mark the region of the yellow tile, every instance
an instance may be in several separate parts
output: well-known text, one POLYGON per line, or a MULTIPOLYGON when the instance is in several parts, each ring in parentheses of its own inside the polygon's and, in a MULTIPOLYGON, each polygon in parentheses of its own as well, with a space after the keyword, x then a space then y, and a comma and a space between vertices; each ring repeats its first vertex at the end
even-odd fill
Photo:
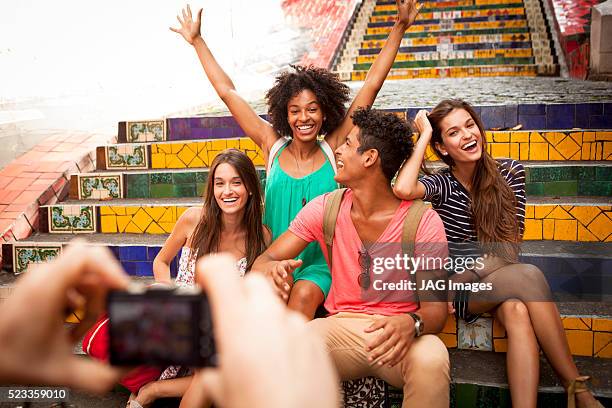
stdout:
POLYGON ((456 334, 457 332, 456 319, 454 315, 449 315, 447 318, 444 328, 442 330, 443 333, 447 333, 456 334))
POLYGON ((166 154, 164 153, 155 153, 151 155, 151 166, 154 170, 155 169, 165 168, 166 162, 165 163, 165 158, 166 154))
POLYGON ((513 142, 528 143, 529 141, 529 136, 530 132, 524 131, 519 131, 515 132, 511 132, 511 141, 513 142))
POLYGON ((159 226, 167 233, 171 233, 173 228, 174 228, 175 223, 173 222, 158 222, 159 226))
POLYGON ((126 215, 133 215, 138 211, 140 207, 136 206, 125 206, 126 215))
POLYGON ((523 239, 528 240, 542 240, 542 220, 537 220, 526 218, 525 221, 525 230, 523 239))
POLYGON ((583 142, 594 142, 595 140, 595 132, 583 132, 583 142))
POLYGON ((150 149, 151 147, 151 153, 153 154, 158 153, 159 149, 158 150, 158 145, 156 144, 151 144, 150 149))
POLYGON ((187 207, 179 207, 177 208, 176 209, 176 218, 178 221, 178 218, 189 208, 187 207))
POLYGON ((126 227, 131 220, 132 217, 130 216, 117 216, 117 220, 118 230, 117 232, 121 233, 125 232, 126 227))
POLYGON ((554 235, 554 229, 555 221, 551 219, 544 219, 543 224, 543 239, 548 240, 552 240, 554 235))
POLYGON ((547 132, 542 135, 546 141, 547 140, 551 145, 555 146, 565 138, 567 136, 563 133, 557 132, 547 132))
POLYGON ((115 215, 115 212, 111 206, 101 206, 99 207, 100 215, 115 215))
POLYGON ((604 241, 612 232, 612 222, 607 215, 602 213, 593 220, 588 226, 589 231, 595 235, 600 241, 604 241))
POLYGON ((577 238, 577 220, 555 220, 554 235, 554 240, 571 241, 575 241, 577 238))
POLYGON ((548 153, 549 143, 529 143, 529 160, 548 160, 548 153))
POLYGON ((548 218, 557 219, 561 219, 565 220, 569 219, 573 219, 573 217, 566 211, 560 206, 555 206, 555 207, 551 213, 546 217, 548 218))
POLYGON ((590 330, 592 323, 592 318, 567 317, 563 317, 562 320, 563 327, 566 329, 583 330, 590 330))
POLYGON ((595 139, 598 141, 612 141, 612 132, 606 131, 602 131, 604 132, 596 132, 595 139))
POLYGON ((188 143, 173 143, 169 144, 172 150, 168 153, 176 154, 180 152, 187 144, 188 143))
POLYGON ((528 218, 534 218, 535 214, 535 207, 532 205, 528 205, 526 206, 525 217, 528 218))
POLYGON ((580 146, 582 145, 583 136, 582 132, 572 132, 574 133, 570 133, 570 137, 580 146))
POLYGON ((532 143, 538 143, 545 142, 545 139, 541 136, 542 135, 538 132, 531 131, 529 135, 529 142, 532 143))
POLYGON ((167 207, 162 207, 159 206, 155 207, 151 207, 147 208, 147 212, 150 217, 155 221, 159 221, 162 216, 164 215, 166 208, 167 207))
POLYGON ((549 159, 547 160, 556 161, 563 161, 567 159, 561 155, 558 151, 556 151, 554 147, 550 146, 549 149, 549 159))
POLYGON ((494 339, 493 341, 494 351, 497 352, 507 352, 507 339, 494 339))
POLYGON ((150 225, 153 220, 151 216, 147 212, 149 208, 145 207, 146 208, 140 208, 132 218, 132 223, 138 227, 142 231, 146 231, 147 227, 150 225))
POLYGON ((197 156, 191 161, 190 166, 192 168, 204 168, 209 166, 199 157, 201 156, 197 156))
POLYGON ((117 220, 115 215, 101 215, 101 227, 100 231, 103 233, 117 233, 117 220))
POLYGON ((502 142, 506 143, 511 141, 510 140, 509 132, 496 132, 494 133, 493 134, 495 143, 496 142, 502 142))
POLYGON ((457 346, 457 334, 439 333, 437 335, 443 342, 447 348, 456 348, 457 346))
POLYGON ((227 140, 221 139, 217 139, 219 140, 212 140, 211 145, 211 149, 214 150, 224 150, 229 147, 227 147, 227 140))
POLYGON ((594 142, 590 144, 590 151, 589 160, 595 160, 596 158, 596 150, 597 144, 598 143, 594 142))
POLYGON ((562 142, 555 146, 556 150, 562 155, 567 158, 571 157, 577 152, 581 150, 581 148, 575 141, 568 137, 563 140, 562 142))
POLYGON ((490 151, 492 156, 496 158, 506 158, 510 155, 510 151, 509 144, 507 143, 493 143, 489 145, 491 150, 490 151))
POLYGON ((124 231, 125 233, 129 233, 142 234, 143 232, 143 230, 137 225, 133 222, 129 222, 126 227, 124 231))
POLYGON ((511 143, 510 146, 510 158, 512 158, 516 160, 518 160, 520 159, 519 152, 519 144, 517 143, 511 143))
POLYGON ((529 158, 529 151, 530 145, 527 143, 520 143, 520 155, 519 160, 528 160, 529 158))
POLYGON ((178 152, 177 156, 181 161, 187 165, 187 167, 192 167, 190 164, 192 161, 196 156, 195 148, 192 150, 189 145, 185 145, 183 149, 179 152, 178 152))
POLYGON ((80 309, 78 309, 68 315, 65 320, 66 323, 72 323, 77 324, 81 322, 84 318, 85 314, 84 310, 80 309))
POLYGON ((581 150, 578 150, 575 154, 570 157, 569 160, 576 161, 582 160, 581 159, 581 150))
POLYGON ((599 242, 599 239, 589 231, 585 227, 580 224, 578 224, 578 241, 583 242, 599 242))
POLYGON ((604 333, 594 332, 594 356, 601 358, 612 358, 612 333, 604 333))
POLYGON ((589 331, 577 330, 565 330, 566 335, 570 349, 572 355, 591 356, 593 355, 593 332, 589 331))
POLYGON ((612 142, 604 142, 602 159, 605 160, 610 160, 612 155, 612 142))
POLYGON ((151 144, 157 146, 159 154, 160 153, 172 153, 172 143, 161 143, 159 144, 151 144))
POLYGON ((165 168, 172 169, 181 168, 185 168, 186 166, 183 162, 179 160, 175 154, 169 154, 167 155, 166 156, 166 163, 165 168))
POLYGON ((160 217, 159 222, 167 222, 172 223, 176 221, 176 207, 160 207, 164 209, 164 214, 160 217))
POLYGON ((600 208, 593 206, 577 206, 570 210, 570 214, 582 224, 586 226, 598 215, 601 213, 600 208))
POLYGON ((598 142, 598 143, 595 144, 595 155, 594 160, 602 160, 603 157, 602 152, 603 154, 602 148, 602 144, 598 142))
POLYGON ((590 158, 590 149, 591 143, 583 143, 581 151, 581 160, 589 160, 590 158))
POLYGON ((166 232, 165 230, 160 227, 157 223, 154 222, 150 224, 146 230, 145 233, 150 234, 165 234, 166 232))
POLYGON ((593 321, 592 330, 596 331, 611 332, 612 332, 612 319, 603 319, 594 318, 593 321))
POLYGON ((534 206, 535 210, 535 218, 538 219, 546 218, 549 214, 553 211, 554 207, 553 205, 536 205, 534 206))

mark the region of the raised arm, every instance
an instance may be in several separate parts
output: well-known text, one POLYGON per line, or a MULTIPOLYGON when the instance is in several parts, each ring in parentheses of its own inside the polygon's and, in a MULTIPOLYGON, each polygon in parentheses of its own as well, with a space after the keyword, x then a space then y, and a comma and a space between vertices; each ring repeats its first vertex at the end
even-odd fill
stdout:
POLYGON ((432 133, 432 128, 427 116, 428 112, 425 110, 420 110, 415 117, 415 123, 420 134, 412 153, 407 159, 400 170, 393 188, 394 193, 398 198, 406 200, 419 199, 424 197, 425 193, 425 187, 418 179, 420 169, 424 159, 426 149, 431 139, 432 133))
POLYGON ((186 9, 182 9, 182 16, 176 16, 181 27, 169 29, 181 35, 189 44, 193 46, 204 69, 206 75, 219 96, 228 108, 246 135, 252 139, 263 151, 266 158, 271 147, 278 137, 269 123, 258 116, 251 106, 238 94, 232 81, 215 59, 201 35, 201 23, 202 9, 198 10, 197 17, 194 21, 189 4, 186 9))
POLYGON ((398 15, 397 19, 390 33, 384 46, 369 70, 363 86, 358 92, 349 109, 342 123, 336 130, 326 137, 326 140, 334 150, 337 146, 338 141, 342 141, 345 136, 349 133, 353 126, 351 116, 354 111, 360 107, 364 107, 373 105, 377 95, 383 84, 393 64, 401 43, 404 34, 415 20, 422 5, 418 4, 418 0, 396 0, 398 15))

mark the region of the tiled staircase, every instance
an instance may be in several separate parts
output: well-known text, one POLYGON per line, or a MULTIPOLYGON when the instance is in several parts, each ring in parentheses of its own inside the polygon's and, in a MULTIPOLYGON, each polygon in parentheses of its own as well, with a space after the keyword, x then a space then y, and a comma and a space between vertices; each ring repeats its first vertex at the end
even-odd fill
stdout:
MULTIPOLYGON (((548 30, 539 0, 456 0, 452 1, 436 0, 423 2, 423 8, 412 27, 405 33, 400 49, 388 78, 397 79, 448 77, 554 75, 558 70, 552 49, 548 30)), ((364 80, 370 66, 380 51, 396 18, 396 1, 382 0, 364 0, 342 54, 335 67, 344 80, 364 80)))
MULTIPOLYGON (((489 149, 495 157, 511 157, 522 161, 527 169, 527 195, 526 228, 522 259, 543 269, 558 299, 570 347, 584 371, 595 375, 594 390, 600 395, 612 398, 612 380, 608 374, 612 365, 612 307, 610 301, 612 246, 612 129, 602 129, 602 123, 610 123, 612 104, 590 104, 477 106, 487 128, 510 128, 522 123, 522 130, 497 130, 488 132, 489 149)), ((53 258, 69 240, 78 235, 95 245, 106 245, 112 250, 131 276, 152 279, 152 261, 180 215, 187 207, 199 204, 211 161, 220 150, 232 147, 245 151, 258 167, 263 184, 266 180, 261 152, 243 133, 231 117, 194 117, 142 122, 120 122, 117 144, 97 147, 96 172, 72 174, 68 200, 42 208, 38 233, 28 239, 2 246, 5 265, 13 265, 14 274, 24 273, 29 265, 53 258)), ((484 317, 474 324, 466 325, 449 317, 441 338, 451 350, 454 404, 465 407, 474 396, 469 387, 491 386, 486 398, 507 398, 502 353, 507 349, 504 330, 490 317, 484 317), (481 374, 481 365, 486 366, 492 374, 481 374)), ((401 400, 401 393, 380 381, 365 379, 346 384, 347 400, 354 406, 392 406, 401 400)), ((546 365, 541 383, 543 391, 559 393, 561 388, 546 365)), ((12 286, 12 279, 5 278, 0 294, 4 297, 12 286)), ((398 114, 413 116, 418 108, 395 109, 398 114)), ((171 270, 176 272, 176 259, 171 270)))

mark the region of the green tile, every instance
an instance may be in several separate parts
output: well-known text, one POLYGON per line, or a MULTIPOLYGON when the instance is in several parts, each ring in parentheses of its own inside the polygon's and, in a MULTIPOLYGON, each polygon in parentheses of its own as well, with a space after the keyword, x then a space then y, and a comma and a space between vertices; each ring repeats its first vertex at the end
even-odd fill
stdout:
POLYGON ((576 180, 577 170, 579 168, 572 166, 562 166, 558 167, 543 167, 533 168, 532 171, 531 180, 540 182, 563 181, 572 181, 576 180))
POLYGON ((198 197, 202 197, 203 196, 206 184, 204 183, 197 183, 196 186, 196 192, 198 197))
POLYGON ((596 167, 590 166, 582 166, 578 169, 578 172, 577 176, 579 181, 591 181, 595 180, 596 172, 596 167))
POLYGON ((196 173, 196 177, 195 179, 196 183, 206 183, 208 176, 208 171, 201 171, 196 173))
POLYGON ((149 174, 126 174, 126 198, 150 198, 149 185, 149 174))
POLYGON ((538 182, 534 182, 526 184, 526 193, 527 195, 531 195, 540 196, 544 194, 544 183, 538 182))
POLYGON ((593 196, 612 197, 612 183, 609 181, 584 181, 579 183, 578 194, 582 196, 593 196))
POLYGON ((525 182, 527 183, 531 183, 529 182, 534 181, 536 180, 532 180, 532 173, 534 169, 529 167, 524 167, 525 173, 525 182))
POLYGON ((157 184, 172 184, 172 174, 170 173, 155 173, 151 174, 151 183, 152 185, 157 184))
POLYGON ((151 198, 163 198, 174 197, 173 191, 173 187, 175 187, 171 184, 153 184, 151 185, 150 194, 151 198))
POLYGON ((196 178, 195 173, 191 172, 185 172, 183 173, 175 173, 171 176, 173 176, 173 183, 176 184, 185 184, 194 183, 196 178))
POLYGON ((175 184, 173 187, 173 197, 196 197, 196 185, 192 183, 193 184, 175 184))
POLYGON ((596 174, 594 179, 598 181, 605 181, 612 184, 612 166, 607 166, 605 167, 597 167, 596 170, 596 174))
POLYGON ((576 181, 553 181, 551 182, 544 183, 544 195, 551 196, 577 196, 578 184, 576 181))

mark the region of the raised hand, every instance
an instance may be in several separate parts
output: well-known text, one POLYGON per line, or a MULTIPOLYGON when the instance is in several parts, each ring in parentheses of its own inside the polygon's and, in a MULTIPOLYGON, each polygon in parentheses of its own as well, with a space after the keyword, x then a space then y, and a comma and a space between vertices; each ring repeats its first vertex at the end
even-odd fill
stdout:
POLYGON ((431 135, 433 130, 430 122, 428 118, 428 111, 424 110, 419 110, 414 120, 415 125, 420 135, 426 134, 431 135))
POLYGON ((410 26, 415 20, 420 10, 424 5, 416 0, 396 0, 398 15, 397 21, 403 24, 406 28, 410 26))
POLYGON ((295 260, 291 259, 278 262, 269 272, 268 275, 272 280, 280 297, 285 301, 287 301, 293 284, 293 277, 292 275, 293 271, 302 265, 302 260, 295 260))
POLYGON ((180 25, 180 28, 176 28, 170 27, 170 30, 179 34, 190 44, 193 45, 195 39, 201 36, 201 20, 202 10, 201 7, 197 14, 197 18, 193 21, 192 12, 188 4, 187 7, 182 10, 182 18, 177 14, 177 19, 180 25))

